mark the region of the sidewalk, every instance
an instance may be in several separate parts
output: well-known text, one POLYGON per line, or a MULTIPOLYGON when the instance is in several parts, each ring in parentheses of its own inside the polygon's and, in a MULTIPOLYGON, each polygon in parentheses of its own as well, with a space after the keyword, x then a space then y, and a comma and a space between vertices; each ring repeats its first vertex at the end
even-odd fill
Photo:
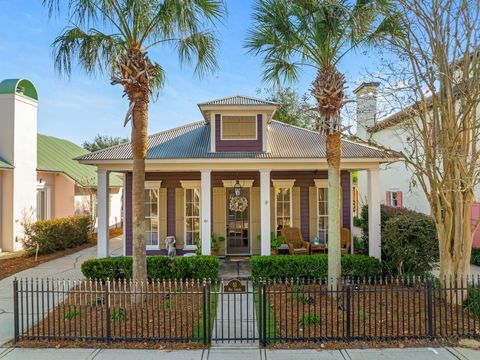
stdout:
MULTIPOLYGON (((80 267, 83 262, 87 259, 96 257, 96 246, 94 246, 75 253, 47 262, 41 264, 33 268, 27 269, 7 278, 0 280, 0 346, 13 338, 13 289, 12 285, 14 277, 20 278, 23 277, 44 277, 70 279, 78 279, 83 278, 80 267)), ((110 250, 111 254, 121 254, 122 250, 122 238, 118 237, 110 240, 110 250)))
POLYGON ((294 359, 299 360, 315 359, 324 360, 374 360, 378 359, 391 360, 410 360, 414 359, 431 360, 472 360, 480 358, 480 351, 461 348, 411 348, 397 349, 337 350, 333 351, 299 350, 270 350, 248 349, 241 348, 231 349, 214 348, 209 350, 180 351, 146 350, 101 349, 23 349, 0 348, 0 359, 5 360, 15 359, 20 360, 24 359, 49 360, 63 359, 76 360, 108 360, 137 359, 148 360, 152 359, 163 360, 229 360, 263 360, 267 359, 282 360, 294 359))

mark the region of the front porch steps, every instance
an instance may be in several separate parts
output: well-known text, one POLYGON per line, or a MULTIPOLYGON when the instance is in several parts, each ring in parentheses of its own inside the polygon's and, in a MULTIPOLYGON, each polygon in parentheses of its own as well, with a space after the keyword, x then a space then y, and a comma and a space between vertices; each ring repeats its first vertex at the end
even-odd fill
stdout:
POLYGON ((223 280, 228 280, 234 278, 242 280, 246 280, 250 279, 250 262, 248 257, 238 257, 230 256, 225 259, 220 260, 219 278, 223 280))

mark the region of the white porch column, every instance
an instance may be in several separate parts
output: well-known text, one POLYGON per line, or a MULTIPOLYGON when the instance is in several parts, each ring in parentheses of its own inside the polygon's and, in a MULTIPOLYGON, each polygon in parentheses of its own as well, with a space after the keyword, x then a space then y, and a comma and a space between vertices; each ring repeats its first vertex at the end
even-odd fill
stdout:
POLYGON ((126 197, 126 181, 127 175, 125 172, 123 175, 123 186, 121 190, 122 192, 122 227, 123 231, 122 238, 122 255, 126 257, 126 204, 127 206, 126 197))
POLYGON ((97 258, 109 257, 109 173, 107 170, 99 169, 97 171, 97 197, 98 201, 97 214, 97 258))
POLYGON ((271 225, 270 196, 270 169, 260 169, 260 198, 261 207, 260 211, 261 219, 261 256, 267 256, 271 254, 270 234, 271 232, 270 223, 271 225))
POLYGON ((380 189, 379 168, 368 170, 368 211, 369 243, 369 255, 381 260, 381 225, 380 202, 380 189))
POLYGON ((201 203, 201 237, 202 255, 210 255, 211 253, 211 190, 211 170, 201 170, 201 198, 200 196, 201 203))

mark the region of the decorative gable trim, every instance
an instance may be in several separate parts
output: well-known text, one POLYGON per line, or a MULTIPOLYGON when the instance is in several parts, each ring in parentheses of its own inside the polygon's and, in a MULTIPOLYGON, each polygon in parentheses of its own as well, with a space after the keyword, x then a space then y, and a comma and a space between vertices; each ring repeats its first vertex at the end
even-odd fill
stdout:
POLYGON ((296 180, 294 179, 273 179, 272 182, 274 187, 277 188, 291 188, 293 187, 296 180))

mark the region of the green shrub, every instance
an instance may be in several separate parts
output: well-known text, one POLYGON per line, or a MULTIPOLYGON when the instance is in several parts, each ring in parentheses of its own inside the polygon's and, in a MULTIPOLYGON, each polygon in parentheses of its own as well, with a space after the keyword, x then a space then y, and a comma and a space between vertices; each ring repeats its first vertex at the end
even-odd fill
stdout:
POLYGON ((480 290, 478 284, 476 285, 470 285, 468 288, 468 293, 467 298, 464 302, 463 305, 464 309, 470 313, 472 315, 476 317, 480 317, 480 290))
MULTIPOLYGON (((147 256, 147 275, 149 279, 214 279, 218 278, 219 261, 217 257, 209 256, 175 257, 173 260, 166 256, 147 256)), ((81 269, 83 274, 86 278, 103 280, 110 279, 132 279, 132 267, 133 261, 131 257, 117 257, 113 258, 90 259, 83 262, 81 269)))
MULTIPOLYGON (((322 278, 326 278, 328 274, 328 255, 324 254, 319 255, 301 256, 253 256, 251 259, 251 270, 252 278, 256 280, 261 279, 277 279, 277 280, 289 278, 297 279, 322 278)), ((342 276, 362 277, 367 276, 380 276, 382 273, 381 263, 375 258, 362 255, 349 255, 342 255, 341 261, 342 263, 342 276)))
POLYGON ((78 246, 89 241, 91 228, 91 222, 89 216, 74 216, 72 217, 38 221, 33 223, 26 222, 22 222, 23 229, 25 235, 22 241, 23 246, 28 255, 35 255, 38 245, 38 254, 45 254, 78 246))
POLYGON ((480 248, 474 248, 472 249, 471 258, 471 264, 478 265, 480 265, 480 248))
POLYGON ((409 275, 424 276, 429 274, 439 257, 438 243, 436 235, 436 229, 435 224, 432 218, 424 214, 413 212, 407 212, 390 218, 385 224, 382 233, 382 261, 384 266, 385 272, 391 275, 409 275))

